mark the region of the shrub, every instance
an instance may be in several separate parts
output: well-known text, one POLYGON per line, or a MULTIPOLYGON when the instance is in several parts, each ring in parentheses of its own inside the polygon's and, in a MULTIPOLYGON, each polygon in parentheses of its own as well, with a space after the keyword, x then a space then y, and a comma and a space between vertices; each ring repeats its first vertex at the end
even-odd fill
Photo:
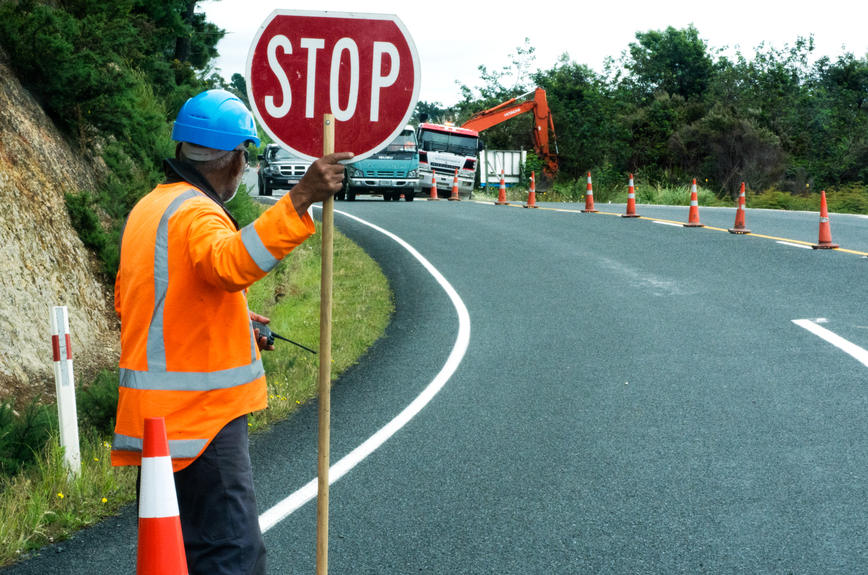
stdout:
POLYGON ((83 427, 89 428, 103 436, 111 434, 114 429, 119 393, 119 373, 115 370, 102 370, 91 385, 78 387, 76 394, 77 411, 80 424, 83 427))
POLYGON ((31 401, 22 414, 18 414, 11 403, 0 404, 0 474, 8 477, 17 473, 23 468, 33 464, 50 437, 52 432, 58 429, 56 410, 39 402, 40 397, 36 397, 31 401))
POLYGON ((93 207, 96 203, 96 198, 88 192, 84 191, 77 195, 68 192, 64 193, 65 201, 70 218, 72 226, 77 232, 85 246, 98 252, 102 251, 106 244, 106 235, 100 224, 99 218, 93 207))

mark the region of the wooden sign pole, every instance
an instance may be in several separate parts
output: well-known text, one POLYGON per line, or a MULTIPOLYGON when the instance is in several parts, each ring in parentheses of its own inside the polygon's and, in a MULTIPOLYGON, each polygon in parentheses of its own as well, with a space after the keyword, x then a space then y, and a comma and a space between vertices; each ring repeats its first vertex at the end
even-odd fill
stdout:
MULTIPOLYGON (((328 542, 330 439, 330 409, 331 343, 333 258, 334 208, 334 196, 323 202, 321 227, 322 231, 321 303, 318 394, 319 402, 318 484, 316 570, 316 575, 328 575, 328 542)), ((334 153, 334 115, 324 114, 324 156, 334 153)))

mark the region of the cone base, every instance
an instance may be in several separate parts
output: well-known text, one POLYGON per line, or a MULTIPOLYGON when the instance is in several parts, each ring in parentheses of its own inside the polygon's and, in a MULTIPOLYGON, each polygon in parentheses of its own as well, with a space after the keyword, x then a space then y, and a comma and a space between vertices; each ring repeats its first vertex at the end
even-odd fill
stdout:
POLYGON ((448 198, 448 201, 461 201, 461 199, 456 197, 452 197, 448 198))
POLYGON ((598 213, 598 210, 590 209, 592 210, 581 210, 581 213, 598 213))
POLYGON ((704 227, 704 224, 698 223, 687 223, 683 224, 683 227, 704 227))
POLYGON ((638 218, 642 217, 638 214, 624 214, 620 216, 623 218, 638 218))
POLYGON ((524 205, 522 207, 526 208, 530 208, 534 209, 539 207, 535 205, 524 205))
POLYGON ((839 248, 839 244, 827 243, 819 243, 821 244, 811 245, 812 249, 834 249, 839 248))
POLYGON ((497 203, 496 201, 494 205, 511 205, 507 202, 502 202, 498 201, 497 203))
POLYGON ((440 198, 427 198, 427 201, 440 201, 440 198))
POLYGON ((748 229, 744 228, 731 228, 733 229, 728 229, 729 233, 734 234, 749 234, 752 232, 748 229))

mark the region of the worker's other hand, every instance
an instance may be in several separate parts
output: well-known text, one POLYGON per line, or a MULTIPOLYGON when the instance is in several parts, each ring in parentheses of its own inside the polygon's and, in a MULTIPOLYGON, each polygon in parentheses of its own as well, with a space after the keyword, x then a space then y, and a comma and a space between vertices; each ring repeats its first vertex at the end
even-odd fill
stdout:
MULTIPOLYGON (((275 350, 274 345, 268 345, 266 336, 260 337, 258 327, 254 331, 254 335, 257 342, 258 346, 261 351, 271 351, 275 350)), ((249 316, 252 321, 256 321, 265 325, 270 324, 270 319, 255 313, 249 311, 249 316)))
POLYGON ((326 200, 341 190, 344 177, 344 165, 339 163, 340 161, 352 159, 355 154, 348 152, 330 154, 317 160, 309 167, 299 183, 290 192, 293 204, 300 216, 305 212, 311 204, 326 200))

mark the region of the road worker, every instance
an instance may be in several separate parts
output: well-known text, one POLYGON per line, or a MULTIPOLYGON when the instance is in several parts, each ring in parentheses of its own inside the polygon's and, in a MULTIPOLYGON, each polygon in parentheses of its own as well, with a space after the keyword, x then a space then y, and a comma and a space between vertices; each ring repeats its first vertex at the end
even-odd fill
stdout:
POLYGON ((144 418, 164 416, 171 453, 189 574, 265 574, 265 549, 259 527, 247 441, 247 413, 266 408, 266 383, 259 350, 271 349, 252 327, 251 318, 266 324, 269 320, 248 311, 245 289, 264 276, 316 230, 307 209, 341 190, 344 166, 337 162, 353 157, 348 153, 331 154, 314 162, 296 187, 243 230, 224 207, 238 189, 248 160, 247 145, 260 146, 253 115, 237 97, 226 91, 210 90, 192 98, 180 109, 171 138, 177 142, 175 158, 164 160, 166 180, 138 202, 130 214, 122 236, 120 266, 115 285, 115 304, 121 325, 120 391, 112 454, 112 465, 140 465, 144 418))

